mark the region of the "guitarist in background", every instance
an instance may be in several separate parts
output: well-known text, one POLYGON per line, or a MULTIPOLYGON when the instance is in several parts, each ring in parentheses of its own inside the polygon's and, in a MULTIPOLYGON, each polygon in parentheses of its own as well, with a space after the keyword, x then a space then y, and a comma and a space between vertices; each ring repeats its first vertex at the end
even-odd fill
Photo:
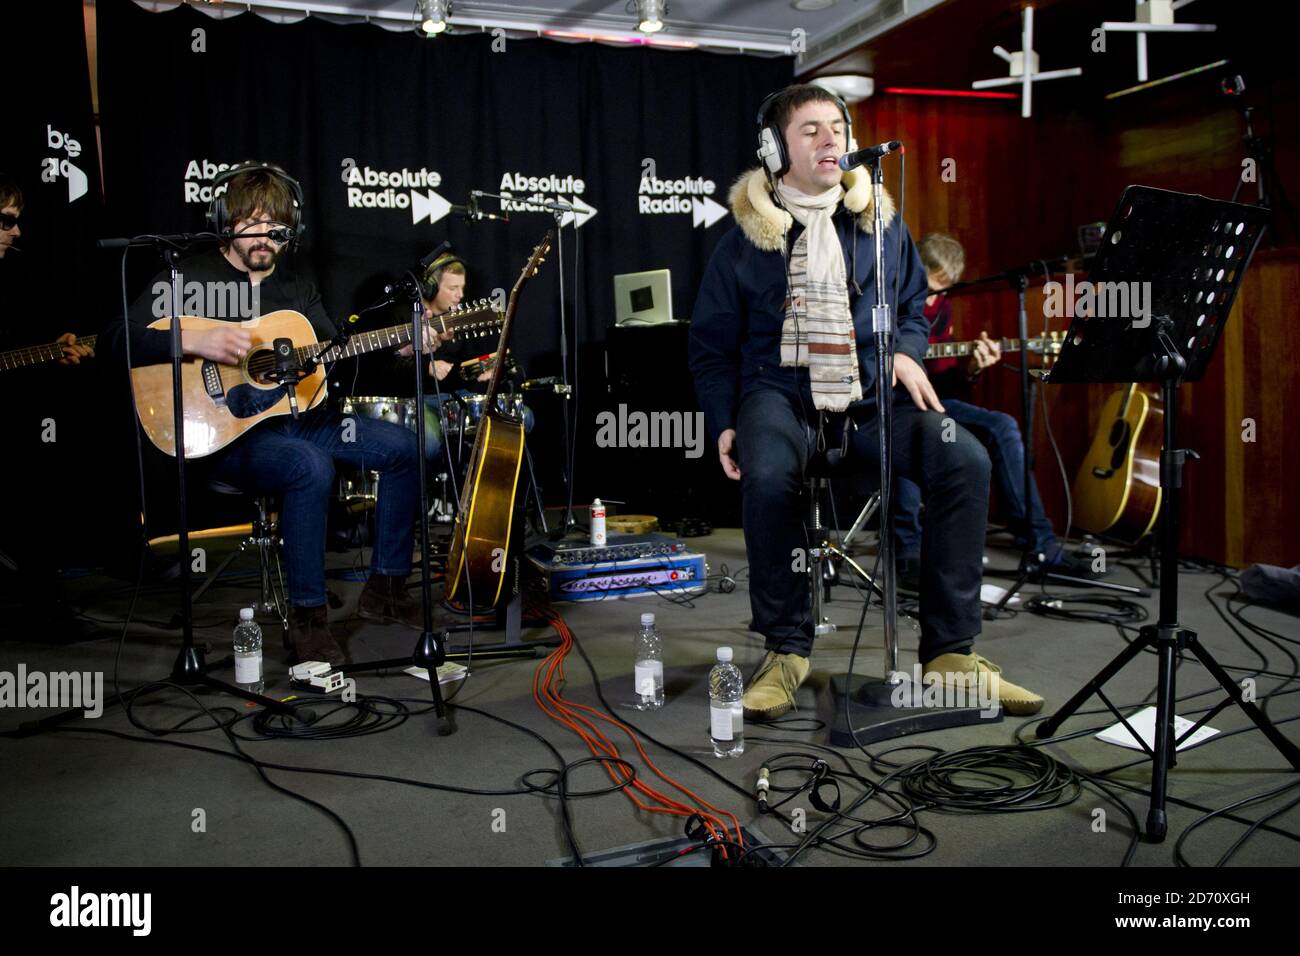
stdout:
MULTIPOLYGON (((1091 577, 1090 563, 1063 549, 1044 513, 1038 490, 1031 476, 1028 518, 1024 501, 1024 448, 1020 429, 1012 416, 970 404, 971 386, 985 370, 1000 361, 1000 345, 983 330, 967 362, 953 357, 930 360, 929 377, 949 417, 974 435, 987 448, 992 465, 992 481, 1004 503, 1017 547, 1024 547, 1026 536, 1030 536, 1039 569, 1091 577)), ((946 294, 936 292, 957 282, 964 268, 964 249, 956 239, 938 232, 924 236, 917 245, 931 294, 927 297, 923 314, 930 326, 929 343, 951 341, 951 307, 946 294)), ((915 592, 919 585, 921 526, 920 518, 921 492, 915 483, 901 477, 897 487, 895 522, 900 585, 915 592)))
MULTIPOLYGON (((79 530, 77 507, 59 500, 69 469, 77 467, 66 448, 77 440, 76 432, 58 431, 63 408, 53 396, 55 383, 39 365, 23 369, 0 367, 0 400, 7 410, 0 425, 0 443, 8 455, 0 492, 6 518, 0 524, 0 566, 4 571, 2 612, 8 622, 26 636, 43 639, 53 630, 76 633, 67 603, 58 591, 56 573, 66 555, 60 545, 79 530)), ((22 234, 23 192, 14 178, 0 171, 0 351, 33 346, 30 317, 48 311, 48 305, 23 251, 14 243, 22 234)), ((94 353, 90 347, 78 344, 72 332, 59 337, 65 356, 57 364, 74 365, 94 353)))
MULTIPOLYGON (((23 195, 17 181, 0 171, 0 260, 4 260, 12 252, 22 252, 13 244, 21 235, 20 221, 24 204, 23 195)), ((17 263, 2 266, 4 279, 0 284, 0 293, 4 298, 0 314, 13 315, 21 314, 22 309, 16 308, 14 288, 17 284, 15 273, 17 263)), ((93 348, 77 343, 77 336, 69 331, 55 340, 64 344, 64 358, 57 362, 61 365, 77 365, 81 359, 93 356, 93 348)), ((0 339, 0 348, 17 348, 33 343, 13 341, 14 329, 9 328, 6 320, 0 339)))
MULTIPOLYGON (((418 494, 415 433, 393 424, 356 417, 348 419, 356 429, 345 428, 343 417, 324 403, 293 418, 285 416, 266 421, 211 458, 212 476, 249 492, 279 494, 291 606, 288 640, 300 661, 321 660, 340 665, 345 658, 328 627, 324 571, 327 507, 334 485, 336 464, 382 472, 370 576, 360 598, 360 616, 421 626, 422 609, 405 589, 404 579, 410 573, 418 494)), ((188 257, 179 264, 185 286, 198 281, 204 290, 237 289, 240 295, 207 295, 208 302, 225 302, 227 314, 205 316, 230 322, 229 327, 182 331, 184 353, 224 364, 239 364, 251 345, 251 336, 236 323, 255 316, 239 313, 256 301, 260 315, 288 308, 306 315, 321 343, 336 335, 315 285, 280 262, 285 248, 300 229, 301 189, 284 171, 274 165, 248 163, 229 176, 227 193, 214 198, 209 215, 225 238, 219 248, 188 257)), ((169 334, 146 326, 158 318, 155 287, 169 284, 169 272, 157 274, 131 308, 131 359, 135 366, 169 361, 169 334)), ((104 337, 120 350, 120 325, 104 337)))
MULTIPOLYGON (((426 405, 432 409, 438 404, 474 393, 485 394, 492 372, 486 362, 476 374, 466 375, 464 369, 467 363, 479 357, 484 350, 493 351, 497 343, 495 338, 454 340, 449 337, 428 336, 426 347, 438 353, 429 358, 426 370, 425 395, 426 405)), ((467 276, 465 262, 457 256, 448 253, 431 262, 422 276, 422 292, 426 318, 458 308, 464 299, 467 276)), ((413 351, 409 343, 396 350, 394 390, 406 396, 414 391, 409 388, 413 351)), ((509 358, 502 380, 512 386, 523 380, 522 369, 509 358)), ((426 440, 426 457, 433 461, 440 452, 441 440, 426 440)), ((525 407, 523 411, 525 432, 531 432, 534 421, 532 410, 525 407)), ((434 430, 429 429, 425 434, 432 437, 434 430)))

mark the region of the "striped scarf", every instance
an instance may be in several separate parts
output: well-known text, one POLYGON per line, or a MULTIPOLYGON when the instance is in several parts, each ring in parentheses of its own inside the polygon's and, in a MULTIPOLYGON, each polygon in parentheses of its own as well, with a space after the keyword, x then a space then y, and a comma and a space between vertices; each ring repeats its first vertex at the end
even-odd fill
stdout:
POLYGON ((781 201, 792 217, 805 227, 790 255, 790 295, 786 300, 781 342, 781 366, 808 367, 814 407, 839 412, 862 398, 854 330, 849 300, 844 255, 831 217, 844 192, 839 186, 813 197, 779 183, 781 201))

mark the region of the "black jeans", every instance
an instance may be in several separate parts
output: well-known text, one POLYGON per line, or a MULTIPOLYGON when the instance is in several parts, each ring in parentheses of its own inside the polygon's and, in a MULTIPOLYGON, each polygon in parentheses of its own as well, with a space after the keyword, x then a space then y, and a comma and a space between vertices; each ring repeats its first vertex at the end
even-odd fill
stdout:
MULTIPOLYGON (((925 663, 946 652, 968 653, 981 629, 980 591, 991 465, 983 444, 959 427, 945 431, 942 414, 918 409, 907 394, 896 390, 893 419, 895 476, 907 477, 921 487, 928 511, 921 545, 920 660, 925 663)), ((805 530, 806 503, 802 499, 803 474, 816 442, 816 413, 809 404, 806 418, 797 398, 775 389, 761 389, 744 396, 738 414, 737 439, 754 630, 764 635, 768 650, 809 656, 814 638, 809 581, 801 551, 810 546, 805 530)), ((875 474, 879 467, 876 415, 859 420, 844 468, 875 474)), ((827 431, 826 441, 838 443, 840 430, 827 431)))

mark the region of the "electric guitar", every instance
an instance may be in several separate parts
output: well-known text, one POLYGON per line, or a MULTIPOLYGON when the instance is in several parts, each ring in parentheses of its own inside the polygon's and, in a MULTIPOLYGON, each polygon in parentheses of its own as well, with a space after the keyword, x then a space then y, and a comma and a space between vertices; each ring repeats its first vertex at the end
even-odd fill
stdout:
MULTIPOLYGON (((926 360, 970 355, 974 351, 978 340, 956 342, 939 342, 929 345, 924 356, 926 360)), ((1032 338, 1028 341, 1027 347, 1028 351, 1046 356, 1056 356, 1060 354, 1065 335, 1064 331, 1055 331, 1043 336, 1032 338)), ((1020 351, 1020 339, 999 339, 994 341, 1000 348, 1003 353, 1020 351)))
POLYGON ((1159 467, 1164 411, 1160 398, 1130 386, 1111 394, 1103 408, 1100 426, 1074 481, 1072 490, 1075 527, 1134 545, 1151 531, 1158 517, 1161 499, 1159 467))
POLYGON ((477 431, 454 528, 447 566, 446 599, 474 611, 494 609, 499 601, 508 570, 507 557, 511 541, 515 499, 524 448, 524 424, 501 413, 495 404, 519 293, 526 282, 537 273, 552 244, 550 230, 534 249, 511 292, 503 319, 494 367, 485 395, 484 412, 477 431))
MULTIPOLYGON (((313 360, 318 364, 294 388, 300 410, 314 408, 327 398, 325 363, 411 342, 411 324, 352 334, 345 345, 326 346, 318 342, 309 320, 298 311, 280 310, 238 324, 252 335, 252 346, 236 367, 191 355, 182 359, 181 386, 184 415, 184 442, 186 458, 200 458, 222 449, 263 420, 292 413, 286 387, 272 380, 277 366, 272 342, 279 337, 292 340, 298 362, 304 365, 313 360)), ((158 449, 169 455, 176 455, 173 412, 171 363, 141 366, 130 371, 137 413, 146 435, 158 449)), ((489 304, 477 304, 426 319, 430 330, 462 336, 487 334, 496 329, 502 320, 489 304)), ((180 316, 181 329, 200 331, 232 324, 202 317, 180 316)), ((148 328, 167 331, 171 318, 162 318, 150 324, 148 328)))
MULTIPOLYGON (((68 343, 56 342, 49 343, 0 352, 0 370, 8 370, 60 360, 66 356, 64 350, 68 343)), ((97 340, 97 335, 77 337, 76 344, 94 348, 97 340)))

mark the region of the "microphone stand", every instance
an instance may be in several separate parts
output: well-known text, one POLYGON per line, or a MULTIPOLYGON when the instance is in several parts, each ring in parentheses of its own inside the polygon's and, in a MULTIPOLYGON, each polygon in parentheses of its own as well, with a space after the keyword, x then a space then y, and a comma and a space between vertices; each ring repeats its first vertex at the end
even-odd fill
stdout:
POLYGON ((873 197, 875 303, 872 308, 872 323, 876 353, 876 376, 875 389, 880 457, 880 535, 879 558, 884 579, 883 598, 884 665, 883 684, 887 687, 896 687, 902 680, 898 667, 897 605, 894 523, 891 481, 893 472, 892 391, 894 360, 893 318, 885 287, 883 250, 885 225, 882 212, 883 194, 882 157, 877 156, 870 163, 873 197))
POLYGON ((990 718, 972 706, 936 707, 925 704, 923 687, 899 670, 898 657, 896 568, 891 479, 893 468, 893 386, 894 352, 893 310, 886 294, 884 267, 883 173, 881 167, 882 156, 870 159, 873 196, 873 239, 876 301, 872 308, 872 325, 876 354, 875 391, 880 459, 880 538, 878 556, 883 576, 883 589, 877 581, 872 586, 881 591, 883 603, 883 678, 856 678, 851 669, 845 675, 832 677, 832 695, 837 702, 828 735, 831 746, 859 748, 871 743, 917 733, 1002 720, 1000 709, 990 718))
MULTIPOLYGON (((1033 446, 1034 424, 1034 382, 1028 367, 1029 343, 1026 303, 1026 293, 1030 273, 1041 270, 1047 278, 1058 268, 1064 268, 1071 256, 1061 256, 1051 260, 1037 260, 1000 273, 958 283, 939 290, 936 295, 1006 280, 1017 293, 1017 333, 1019 340, 1019 366, 1023 470, 1021 478, 1024 513, 1024 543, 1016 572, 1003 573, 1016 579, 994 606, 983 609, 983 619, 994 621, 1031 577, 1035 546, 1032 533, 1031 502, 1034 461, 1033 446)), ((1039 573, 1043 579, 1081 587, 1091 587, 1142 596, 1147 594, 1142 588, 1052 572, 1040 566, 1039 573)))
POLYGON ((412 665, 426 669, 435 711, 438 736, 448 736, 457 730, 456 724, 443 699, 437 669, 447 660, 446 649, 447 631, 435 635, 432 617, 432 597, 429 555, 427 466, 426 457, 426 435, 423 423, 424 397, 424 308, 419 281, 410 273, 390 291, 398 301, 405 297, 411 304, 411 340, 414 360, 417 456, 417 469, 419 488, 419 530, 422 609, 423 613, 422 630, 411 656, 358 664, 346 664, 338 669, 346 674, 381 670, 412 665))

